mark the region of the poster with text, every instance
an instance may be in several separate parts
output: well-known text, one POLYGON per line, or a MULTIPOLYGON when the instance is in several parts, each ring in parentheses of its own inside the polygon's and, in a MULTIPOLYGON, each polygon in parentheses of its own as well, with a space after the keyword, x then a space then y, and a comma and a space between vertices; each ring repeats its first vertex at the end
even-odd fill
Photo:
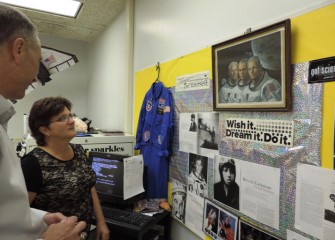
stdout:
POLYGON ((222 137, 236 140, 256 142, 278 146, 292 147, 294 143, 293 141, 294 139, 293 132, 294 134, 294 121, 274 120, 251 119, 235 118, 228 118, 224 120, 222 132, 222 137))
POLYGON ((280 183, 280 169, 272 167, 240 160, 241 168, 240 202, 240 211, 244 214, 254 219, 259 222, 276 229, 279 230, 279 205, 280 183))
POLYGON ((197 133, 198 127, 197 123, 198 119, 198 114, 194 113, 181 113, 180 115, 179 138, 179 150, 182 151, 186 152, 197 153, 198 151, 198 147, 197 143, 198 135, 197 133))
POLYGON ((295 228, 323 240, 333 240, 335 235, 335 171, 316 166, 305 164, 298 164, 297 171, 296 195, 295 218, 295 228))
POLYGON ((197 73, 180 76, 176 78, 176 82, 175 89, 176 92, 189 91, 200 90, 205 89, 209 89, 211 85, 210 72, 208 71, 202 71, 204 72, 199 72, 197 73))
POLYGON ((187 194, 186 203, 186 208, 185 225, 201 238, 203 239, 205 236, 204 231, 203 233, 202 229, 204 202, 204 198, 197 195, 193 193, 188 192, 187 194))

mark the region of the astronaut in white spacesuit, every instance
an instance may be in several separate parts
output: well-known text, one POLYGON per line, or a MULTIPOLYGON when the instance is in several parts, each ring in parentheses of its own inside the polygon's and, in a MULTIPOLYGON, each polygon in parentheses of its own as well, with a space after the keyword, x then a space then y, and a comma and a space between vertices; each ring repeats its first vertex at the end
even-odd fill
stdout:
POLYGON ((208 188, 206 180, 203 174, 203 170, 204 164, 203 159, 199 155, 191 164, 192 169, 189 175, 188 180, 188 190, 189 192, 193 192, 197 195, 201 196, 202 197, 207 197, 208 193, 208 188))

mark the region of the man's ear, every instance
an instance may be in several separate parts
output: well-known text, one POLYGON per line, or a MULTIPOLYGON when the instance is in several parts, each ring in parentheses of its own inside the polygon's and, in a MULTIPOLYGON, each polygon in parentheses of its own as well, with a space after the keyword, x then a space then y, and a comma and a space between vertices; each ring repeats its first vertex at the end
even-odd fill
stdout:
POLYGON ((21 58, 23 53, 23 48, 25 44, 26 44, 24 39, 22 38, 15 38, 13 42, 11 52, 14 59, 16 63, 20 63, 21 62, 21 58))

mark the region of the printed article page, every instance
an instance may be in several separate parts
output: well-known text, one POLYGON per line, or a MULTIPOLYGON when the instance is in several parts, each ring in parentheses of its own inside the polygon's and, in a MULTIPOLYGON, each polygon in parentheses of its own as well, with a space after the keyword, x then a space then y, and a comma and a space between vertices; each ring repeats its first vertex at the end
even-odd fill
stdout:
POLYGON ((140 193, 144 192, 143 181, 144 164, 142 155, 137 155, 132 157, 126 158, 124 160, 124 199, 127 199, 140 193))
POLYGON ((194 193, 187 192, 186 207, 186 212, 185 225, 200 237, 204 240, 205 234, 202 230, 203 216, 204 202, 204 198, 199 196, 194 193))
POLYGON ((180 116, 179 137, 179 150, 182 151, 186 152, 197 153, 197 147, 198 149, 197 141, 198 137, 197 132, 197 124, 198 118, 196 113, 181 113, 180 116))
POLYGON ((280 169, 254 163, 244 161, 240 161, 241 167, 241 178, 240 201, 241 199, 240 207, 240 211, 246 215, 266 225, 279 230, 279 203, 280 181, 280 169))
POLYGON ((295 228, 300 230, 320 239, 329 240, 333 240, 335 235, 335 174, 334 170, 326 169, 321 167, 304 164, 299 164, 297 170, 297 180, 296 187, 297 191, 296 195, 295 218, 295 228))

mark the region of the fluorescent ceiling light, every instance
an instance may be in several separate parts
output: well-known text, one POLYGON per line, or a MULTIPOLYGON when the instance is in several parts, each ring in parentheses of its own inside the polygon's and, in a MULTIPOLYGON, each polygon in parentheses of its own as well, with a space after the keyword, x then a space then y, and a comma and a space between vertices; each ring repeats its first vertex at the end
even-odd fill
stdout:
POLYGON ((77 13, 78 13, 82 3, 74 0, 0 0, 0 2, 6 3, 14 6, 26 8, 34 10, 46 12, 70 17, 76 17, 77 13))

